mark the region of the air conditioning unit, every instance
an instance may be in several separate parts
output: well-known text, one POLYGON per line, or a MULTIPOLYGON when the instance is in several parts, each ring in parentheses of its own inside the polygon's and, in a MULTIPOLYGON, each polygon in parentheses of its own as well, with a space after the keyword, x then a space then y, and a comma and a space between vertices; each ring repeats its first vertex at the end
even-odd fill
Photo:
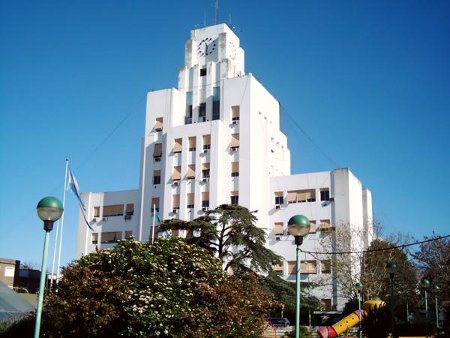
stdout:
POLYGON ((180 181, 176 180, 175 181, 174 180, 172 184, 176 186, 180 183, 178 182, 180 181))
POLYGON ((207 207, 202 207, 202 211, 205 212, 209 210, 209 208, 207 207))
POLYGON ((161 157, 154 157, 154 161, 156 162, 160 162, 161 161, 161 157))
POLYGON ((209 182, 209 178, 204 178, 203 177, 202 182, 209 182))
POLYGON ((178 209, 173 209, 172 212, 173 214, 177 214, 178 213, 178 209))
POLYGON ((334 202, 334 197, 330 197, 329 200, 330 202, 334 202))
POLYGON ((234 147, 230 149, 232 150, 230 151, 234 152, 237 152, 239 149, 239 147, 234 147))
POLYGON ((103 217, 102 220, 103 221, 105 222, 108 221, 108 217, 103 217))
POLYGON ((281 205, 277 204, 276 207, 276 209, 281 209, 281 205))
POLYGON ((233 120, 232 123, 232 125, 237 125, 238 124, 238 120, 233 120))
POLYGON ((203 153, 207 154, 205 153, 208 153, 209 149, 205 149, 204 148, 203 153))
POLYGON ((131 220, 132 219, 132 215, 125 215, 124 218, 126 220, 131 220))

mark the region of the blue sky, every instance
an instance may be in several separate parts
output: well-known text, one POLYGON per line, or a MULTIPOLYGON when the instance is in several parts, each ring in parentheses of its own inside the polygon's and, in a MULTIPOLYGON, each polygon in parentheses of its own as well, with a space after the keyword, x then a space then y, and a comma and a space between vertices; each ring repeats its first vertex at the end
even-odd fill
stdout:
MULTIPOLYGON (((404 232, 420 238, 434 231, 447 235, 450 229, 448 217, 450 157, 450 2, 446 0, 424 1, 335 1, 329 0, 278 1, 219 1, 219 20, 227 23, 230 17, 246 53, 246 70, 262 82, 282 104, 282 129, 288 137, 291 152, 293 173, 328 170, 338 167, 349 167, 372 192, 375 217, 384 224, 386 233, 404 232), (293 120, 305 131, 307 136, 297 128, 293 120)), ((213 19, 213 1, 58 1, 27 2, 19 0, 0 2, 0 222, 0 256, 40 264, 44 232, 35 212, 36 205, 40 198, 50 194, 62 197, 65 159, 69 159, 83 191, 107 191, 137 188, 139 179, 140 141, 144 131, 145 95, 148 90, 177 86, 177 68, 184 63, 184 43, 194 25, 211 24, 213 19)), ((74 259, 77 212, 74 197, 68 194, 62 262, 74 259)))

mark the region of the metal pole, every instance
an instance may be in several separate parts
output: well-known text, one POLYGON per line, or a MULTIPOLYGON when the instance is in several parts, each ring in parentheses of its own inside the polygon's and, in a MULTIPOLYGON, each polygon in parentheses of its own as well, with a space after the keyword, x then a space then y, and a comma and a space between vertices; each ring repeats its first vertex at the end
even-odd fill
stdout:
MULTIPOLYGON (((60 233, 58 258, 57 262, 56 277, 56 285, 59 283, 61 266, 61 259, 62 243, 63 239, 64 219, 64 213, 63 213, 61 218, 60 225, 60 233)), ((66 158, 66 170, 65 183, 64 181, 65 187, 63 193, 63 208, 65 208, 66 195, 66 191, 69 172, 69 162, 66 158)))
POLYGON ((406 322, 409 322, 409 304, 407 300, 406 305, 406 322))
POLYGON ((296 322, 295 333, 295 337, 298 338, 300 337, 299 332, 300 334, 300 246, 301 245, 297 244, 296 253, 296 322))
POLYGON ((395 336, 394 333, 394 275, 392 272, 390 276, 391 286, 390 294, 391 312, 391 332, 393 337, 395 336))
POLYGON ((436 294, 435 301, 435 305, 436 321, 436 327, 438 330, 439 326, 439 318, 438 301, 438 297, 436 294))
POLYGON ((428 332, 428 297, 427 290, 425 290, 425 326, 426 336, 427 338, 429 337, 428 332))
POLYGON ((46 231, 45 236, 43 254, 41 269, 40 285, 39 288, 38 303, 36 315, 36 320, 35 327, 34 338, 39 338, 40 329, 41 323, 41 319, 43 303, 43 299, 45 291, 46 281, 47 260, 48 250, 48 244, 50 235, 50 231, 46 231))
POLYGON ((359 316, 359 338, 362 338, 361 319, 362 321, 361 310, 361 291, 358 291, 358 304, 359 314, 358 312, 359 316))

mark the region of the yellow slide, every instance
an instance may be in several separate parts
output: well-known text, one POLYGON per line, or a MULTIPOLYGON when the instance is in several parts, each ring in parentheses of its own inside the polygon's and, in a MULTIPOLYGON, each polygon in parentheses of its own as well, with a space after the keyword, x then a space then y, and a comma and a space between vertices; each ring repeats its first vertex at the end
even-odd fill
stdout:
POLYGON ((380 300, 368 300, 363 304, 361 312, 358 309, 338 322, 334 325, 321 328, 317 331, 319 337, 324 338, 334 338, 346 331, 352 327, 358 325, 360 321, 365 319, 370 309, 378 308, 383 306, 386 304, 380 300))

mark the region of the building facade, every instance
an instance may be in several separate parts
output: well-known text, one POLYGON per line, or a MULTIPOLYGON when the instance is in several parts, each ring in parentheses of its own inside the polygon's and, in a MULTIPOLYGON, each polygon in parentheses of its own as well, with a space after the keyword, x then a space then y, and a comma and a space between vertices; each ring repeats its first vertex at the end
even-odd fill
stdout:
MULTIPOLYGON (((244 52, 236 35, 225 23, 193 30, 185 46, 185 65, 179 70, 178 87, 149 92, 147 96, 145 131, 142 144, 140 184, 138 189, 118 192, 82 193, 87 207, 87 214, 94 232, 87 228, 81 215, 79 219, 77 249, 77 256, 113 246, 118 240, 131 236, 142 241, 152 240, 153 209, 157 210, 162 219, 174 218, 191 220, 202 215, 209 209, 224 204, 239 204, 257 212, 257 225, 265 230, 268 236, 267 245, 287 261, 278 270, 288 280, 292 279, 292 263, 295 252, 291 237, 285 235, 287 219, 296 214, 303 214, 316 222, 317 231, 310 235, 303 246, 312 248, 315 237, 327 227, 331 228, 339 223, 348 223, 355 227, 366 228, 371 234, 371 194, 348 169, 338 169, 330 172, 290 175, 290 155, 286 137, 280 130, 279 103, 253 75, 244 73, 244 52)), ((341 307, 337 291, 331 288, 317 295, 334 307, 341 307)), ((371 241, 369 235, 364 238, 355 238, 356 247, 365 247, 371 241)), ((315 272, 302 273, 302 280, 314 279, 313 275, 323 273, 317 266, 315 272)), ((312 258, 304 257, 308 262, 312 258)))

